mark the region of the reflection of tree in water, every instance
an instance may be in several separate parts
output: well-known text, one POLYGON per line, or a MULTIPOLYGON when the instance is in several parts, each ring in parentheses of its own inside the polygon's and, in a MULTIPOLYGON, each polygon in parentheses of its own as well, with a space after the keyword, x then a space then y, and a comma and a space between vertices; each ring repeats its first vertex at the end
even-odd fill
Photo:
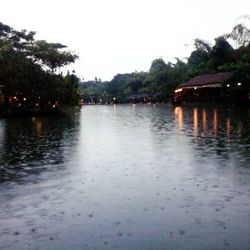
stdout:
POLYGON ((78 116, 77 115, 73 117, 66 116, 44 117, 9 119, 0 122, 5 124, 4 125, 0 135, 2 147, 0 154, 0 181, 11 180, 15 180, 28 174, 39 174, 44 169, 51 171, 57 170, 60 166, 62 167, 65 157, 70 156, 73 152, 74 144, 76 140, 79 122, 78 116))

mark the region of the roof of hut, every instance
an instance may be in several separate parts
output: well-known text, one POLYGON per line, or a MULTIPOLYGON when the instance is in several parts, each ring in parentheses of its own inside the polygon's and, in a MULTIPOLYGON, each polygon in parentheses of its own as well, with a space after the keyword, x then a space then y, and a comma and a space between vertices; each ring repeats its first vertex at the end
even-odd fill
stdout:
POLYGON ((233 75, 233 73, 231 72, 223 72, 219 73, 209 74, 201 75, 197 76, 185 82, 181 83, 178 87, 182 87, 199 86, 206 85, 208 84, 223 83, 229 80, 233 75))

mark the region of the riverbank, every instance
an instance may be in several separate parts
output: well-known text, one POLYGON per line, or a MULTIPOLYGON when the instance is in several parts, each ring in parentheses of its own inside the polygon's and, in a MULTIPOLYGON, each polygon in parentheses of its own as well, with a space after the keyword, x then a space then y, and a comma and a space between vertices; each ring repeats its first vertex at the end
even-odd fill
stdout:
POLYGON ((61 108, 45 109, 44 110, 38 109, 22 110, 14 109, 5 111, 1 111, 0 109, 0 119, 2 118, 15 117, 19 117, 42 116, 50 116, 57 115, 70 114, 80 110, 82 108, 79 106, 66 106, 61 108))

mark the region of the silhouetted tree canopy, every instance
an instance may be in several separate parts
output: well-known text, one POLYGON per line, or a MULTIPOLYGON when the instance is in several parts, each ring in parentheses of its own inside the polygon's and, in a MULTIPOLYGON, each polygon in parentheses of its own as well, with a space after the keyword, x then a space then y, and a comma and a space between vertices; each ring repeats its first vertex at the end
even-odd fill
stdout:
POLYGON ((71 52, 66 50, 66 46, 59 43, 50 43, 44 40, 34 40, 35 32, 29 32, 25 30, 18 31, 7 25, 0 23, 0 79, 1 93, 4 97, 5 103, 4 101, 5 109, 20 107, 24 109, 39 108, 46 108, 50 106, 54 103, 60 104, 76 104, 78 101, 77 85, 78 79, 75 75, 68 75, 64 77, 61 73, 56 73, 57 70, 64 66, 74 62, 77 58, 77 55, 71 52), (15 97, 14 101, 11 99, 15 97))
POLYGON ((229 71, 235 73, 235 78, 242 82, 250 82, 250 31, 244 24, 237 24, 229 34, 223 35, 215 39, 215 43, 212 45, 206 41, 199 39, 194 39, 194 49, 186 61, 176 58, 176 63, 166 62, 161 58, 153 60, 150 68, 148 72, 136 72, 124 74, 117 74, 110 82, 102 83, 95 82, 94 84, 86 83, 81 83, 81 91, 87 101, 91 99, 98 101, 99 99, 104 100, 111 101, 114 96, 118 98, 119 101, 124 102, 128 101, 128 96, 139 94, 147 94, 156 95, 159 101, 164 101, 172 95, 173 91, 178 84, 198 75, 210 73, 223 72, 229 71), (238 46, 233 46, 229 43, 234 40, 238 46))

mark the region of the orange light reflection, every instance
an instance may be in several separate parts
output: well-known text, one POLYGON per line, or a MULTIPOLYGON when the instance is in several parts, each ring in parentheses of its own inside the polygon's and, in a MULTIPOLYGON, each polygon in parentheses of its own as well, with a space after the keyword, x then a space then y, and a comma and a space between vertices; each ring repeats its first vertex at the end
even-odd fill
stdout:
POLYGON ((205 109, 203 109, 202 114, 202 123, 203 133, 206 133, 207 127, 207 114, 205 109))
POLYGON ((183 123, 184 125, 183 120, 183 108, 181 107, 176 107, 174 111, 175 112, 175 116, 179 131, 180 134, 184 133, 183 132, 183 123))
POLYGON ((237 126, 237 137, 240 139, 242 136, 243 126, 241 121, 240 121, 237 126))
POLYGON ((214 135, 217 136, 218 132, 218 112, 215 108, 213 115, 213 125, 214 135))
POLYGON ((229 140, 231 133, 231 120, 229 116, 226 120, 226 129, 227 137, 229 140))
POLYGON ((193 110, 193 130, 194 142, 197 143, 198 141, 198 125, 199 127, 198 120, 198 110, 199 109, 195 108, 193 110))

